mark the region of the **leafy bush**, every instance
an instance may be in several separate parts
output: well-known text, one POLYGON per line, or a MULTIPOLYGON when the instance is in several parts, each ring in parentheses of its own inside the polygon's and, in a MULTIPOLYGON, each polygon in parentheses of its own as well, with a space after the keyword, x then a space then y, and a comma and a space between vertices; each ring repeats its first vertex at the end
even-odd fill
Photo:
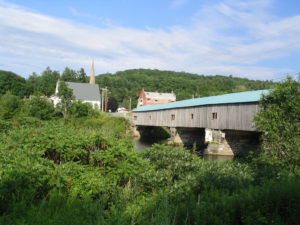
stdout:
POLYGON ((51 101, 50 103, 48 100, 41 97, 35 97, 33 98, 25 101, 23 108, 25 114, 30 117, 35 117, 42 120, 49 120, 53 118, 55 111, 55 109, 51 101))
POLYGON ((147 171, 143 174, 146 187, 157 189, 167 187, 174 189, 174 191, 179 191, 178 188, 185 188, 190 182, 190 180, 195 178, 194 173, 199 170, 202 160, 197 156, 192 154, 187 150, 183 148, 176 148, 169 146, 155 144, 141 153, 146 160, 152 165, 154 169, 147 171))
POLYGON ((71 116, 77 118, 90 116, 91 117, 97 117, 99 113, 98 112, 96 109, 94 109, 90 103, 83 103, 80 101, 74 101, 69 110, 70 110, 70 112, 71 116))

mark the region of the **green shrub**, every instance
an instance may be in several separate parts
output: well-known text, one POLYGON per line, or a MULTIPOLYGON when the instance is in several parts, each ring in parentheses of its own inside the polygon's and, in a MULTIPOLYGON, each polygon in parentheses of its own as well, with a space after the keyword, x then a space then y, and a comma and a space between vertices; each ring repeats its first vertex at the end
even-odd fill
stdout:
POLYGON ((30 117, 35 117, 42 120, 49 120, 53 118, 55 113, 55 109, 52 103, 48 100, 41 97, 35 97, 33 98, 25 101, 23 108, 24 114, 30 117))
POLYGON ((89 116, 90 117, 97 117, 99 113, 96 109, 94 109, 90 103, 83 103, 80 101, 74 101, 69 110, 71 116, 75 118, 85 117, 89 116))

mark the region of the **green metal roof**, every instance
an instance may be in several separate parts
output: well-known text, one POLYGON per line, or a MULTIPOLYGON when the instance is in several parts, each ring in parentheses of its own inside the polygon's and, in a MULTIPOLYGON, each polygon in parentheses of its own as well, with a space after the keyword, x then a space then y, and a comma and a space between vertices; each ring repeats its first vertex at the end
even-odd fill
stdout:
POLYGON ((207 97, 191 99, 174 102, 170 103, 162 104, 150 105, 142 106, 133 110, 133 112, 141 112, 150 111, 163 110, 177 108, 193 107, 198 106, 205 105, 222 104, 239 103, 258 102, 263 94, 266 95, 269 93, 269 90, 259 90, 255 91, 251 91, 235 93, 207 97))

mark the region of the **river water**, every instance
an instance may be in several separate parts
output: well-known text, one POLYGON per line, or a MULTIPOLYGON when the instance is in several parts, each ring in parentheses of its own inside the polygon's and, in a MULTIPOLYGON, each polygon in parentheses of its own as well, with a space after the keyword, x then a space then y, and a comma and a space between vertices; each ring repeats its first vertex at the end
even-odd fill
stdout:
MULTIPOLYGON (((135 144, 137 151, 142 151, 146 148, 151 147, 155 142, 144 141, 139 139, 135 139, 135 144)), ((224 161, 231 160, 235 157, 231 156, 215 155, 204 155, 203 158, 209 161, 215 161, 213 160, 224 161)))
POLYGON ((153 146, 151 145, 155 143, 153 143, 147 142, 139 139, 135 139, 135 144, 137 151, 143 151, 144 149, 153 146))

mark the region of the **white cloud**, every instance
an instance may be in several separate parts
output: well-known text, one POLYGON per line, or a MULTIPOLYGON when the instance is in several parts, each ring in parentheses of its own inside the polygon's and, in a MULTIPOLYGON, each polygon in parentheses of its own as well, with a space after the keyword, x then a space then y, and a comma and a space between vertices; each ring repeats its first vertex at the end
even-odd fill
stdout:
POLYGON ((171 8, 176 9, 174 8, 179 8, 186 4, 188 1, 189 0, 173 0, 171 4, 171 8))
MULTIPOLYGON (((49 65, 53 69, 62 70, 66 65, 76 69, 83 67, 89 72, 92 57, 95 59, 96 73, 109 72, 133 68, 152 68, 191 72, 201 74, 228 74, 256 79, 270 79, 281 73, 294 72, 287 68, 272 68, 257 66, 256 63, 268 59, 276 59, 291 54, 291 51, 300 51, 300 15, 283 19, 274 18, 263 13, 254 13, 257 9, 254 4, 244 1, 226 0, 217 4, 204 6, 195 16, 193 24, 189 27, 174 26, 164 30, 151 28, 144 30, 131 29, 118 26, 110 26, 103 28, 77 23, 67 20, 47 16, 1 1, 0 2, 0 53, 1 69, 11 70, 23 75, 27 75, 34 71, 40 72, 49 65)), ((263 1, 256 1, 261 6, 259 10, 270 7, 270 0, 263 1)), ((83 15, 74 9, 70 8, 74 15, 83 15)))

